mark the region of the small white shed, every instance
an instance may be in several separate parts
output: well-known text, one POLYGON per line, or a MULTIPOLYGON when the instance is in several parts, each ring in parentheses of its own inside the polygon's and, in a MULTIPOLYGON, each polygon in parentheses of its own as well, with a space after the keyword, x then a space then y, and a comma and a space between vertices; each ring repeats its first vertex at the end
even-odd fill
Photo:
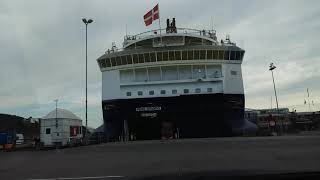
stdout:
POLYGON ((65 146, 69 145, 80 144, 82 140, 83 135, 82 134, 82 120, 77 116, 68 110, 62 109, 57 108, 49 113, 40 120, 40 139, 41 143, 45 146, 65 146))

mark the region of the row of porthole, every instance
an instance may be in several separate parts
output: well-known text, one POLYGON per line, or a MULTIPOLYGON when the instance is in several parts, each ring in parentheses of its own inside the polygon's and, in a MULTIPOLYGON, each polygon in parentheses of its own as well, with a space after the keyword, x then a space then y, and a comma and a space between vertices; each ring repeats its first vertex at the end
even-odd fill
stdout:
MULTIPOLYGON (((143 96, 143 91, 137 91, 137 95, 139 96, 143 96)), ((201 88, 196 88, 195 91, 195 93, 201 93, 201 88)), ((150 90, 149 93, 149 95, 155 95, 155 91, 154 90, 150 90)), ((177 94, 178 92, 178 90, 177 89, 173 89, 172 92, 172 94, 177 94)), ((183 92, 184 94, 188 94, 189 93, 189 89, 184 89, 183 92)), ((161 95, 165 95, 166 94, 166 90, 161 90, 160 93, 161 95)), ((213 92, 213 89, 211 88, 207 88, 207 92, 209 93, 213 92)), ((127 97, 128 96, 132 96, 132 92, 126 92, 127 97)))

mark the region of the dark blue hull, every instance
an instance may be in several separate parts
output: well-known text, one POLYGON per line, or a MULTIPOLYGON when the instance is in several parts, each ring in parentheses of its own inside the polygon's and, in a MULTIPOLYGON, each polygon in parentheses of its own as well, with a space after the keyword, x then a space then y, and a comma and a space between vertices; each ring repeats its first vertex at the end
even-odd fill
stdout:
POLYGON ((244 116, 244 94, 200 94, 198 95, 185 95, 173 97, 144 98, 134 99, 124 99, 105 101, 102 102, 104 122, 105 124, 105 132, 108 139, 117 139, 121 136, 125 135, 129 136, 134 135, 138 140, 159 139, 163 136, 163 122, 171 122, 174 134, 178 134, 180 138, 198 138, 215 137, 232 136, 242 133, 245 125, 244 116))

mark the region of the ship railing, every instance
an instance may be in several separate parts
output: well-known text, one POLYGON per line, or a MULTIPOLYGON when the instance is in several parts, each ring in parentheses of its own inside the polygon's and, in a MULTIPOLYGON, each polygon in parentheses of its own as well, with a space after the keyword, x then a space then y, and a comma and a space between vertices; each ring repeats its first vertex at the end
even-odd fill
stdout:
POLYGON ((176 28, 176 32, 167 32, 166 29, 162 28, 164 29, 156 29, 148 31, 134 35, 126 35, 124 38, 125 42, 127 40, 137 40, 142 39, 146 37, 151 35, 166 34, 172 34, 177 33, 190 34, 194 35, 205 36, 214 39, 216 38, 216 31, 214 30, 204 30, 185 28, 176 28))

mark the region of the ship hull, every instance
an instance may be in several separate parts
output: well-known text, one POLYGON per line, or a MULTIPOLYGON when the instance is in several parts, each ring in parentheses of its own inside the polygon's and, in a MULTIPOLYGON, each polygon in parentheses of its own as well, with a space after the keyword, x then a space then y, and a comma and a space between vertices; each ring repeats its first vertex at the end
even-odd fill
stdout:
POLYGON ((117 140, 121 137, 133 138, 139 140, 159 139, 163 138, 163 123, 171 123, 174 137, 185 138, 198 138, 215 137, 232 136, 241 133, 244 122, 244 94, 200 94, 198 95, 186 95, 171 97, 143 98, 131 99, 107 100, 102 102, 104 122, 105 126, 105 135, 110 140, 117 140))

